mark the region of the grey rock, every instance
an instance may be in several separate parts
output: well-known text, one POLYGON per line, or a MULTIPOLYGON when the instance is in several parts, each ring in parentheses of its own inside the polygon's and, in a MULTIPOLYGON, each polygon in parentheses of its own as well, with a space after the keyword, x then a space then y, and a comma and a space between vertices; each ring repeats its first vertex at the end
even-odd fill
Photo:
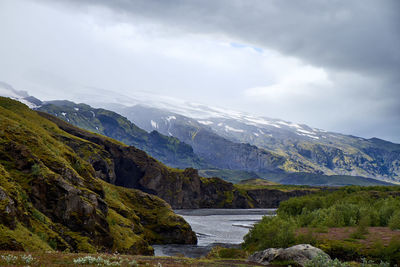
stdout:
POLYGON ((255 262, 265 265, 269 265, 273 261, 294 261, 303 267, 307 261, 312 259, 318 255, 323 255, 328 258, 330 258, 329 255, 324 252, 320 249, 312 246, 308 244, 299 244, 301 245, 296 245, 285 249, 281 248, 270 248, 263 251, 260 251, 253 254, 248 258, 248 261, 255 262))

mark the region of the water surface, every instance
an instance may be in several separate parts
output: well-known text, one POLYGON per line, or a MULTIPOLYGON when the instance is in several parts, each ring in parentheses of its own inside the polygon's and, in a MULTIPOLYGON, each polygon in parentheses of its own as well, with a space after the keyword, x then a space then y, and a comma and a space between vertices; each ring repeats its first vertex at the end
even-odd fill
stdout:
POLYGON ((198 239, 198 245, 154 245, 155 253, 156 256, 170 256, 182 254, 188 257, 197 257, 205 255, 210 251, 212 247, 218 244, 227 247, 237 246, 243 242, 243 238, 248 232, 252 225, 261 220, 262 216, 270 216, 275 215, 276 209, 182 209, 174 212, 180 215, 191 225, 192 229, 196 234, 198 239))

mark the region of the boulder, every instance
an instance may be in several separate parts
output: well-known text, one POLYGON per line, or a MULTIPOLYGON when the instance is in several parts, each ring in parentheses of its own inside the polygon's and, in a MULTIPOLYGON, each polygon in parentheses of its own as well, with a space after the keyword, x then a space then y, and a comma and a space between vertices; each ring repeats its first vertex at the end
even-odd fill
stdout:
POLYGON ((328 258, 330 258, 329 255, 324 252, 320 249, 312 246, 308 244, 299 244, 301 245, 296 245, 285 249, 281 248, 270 248, 263 251, 260 251, 253 254, 248 258, 248 261, 255 262, 265 265, 269 265, 272 261, 293 261, 304 267, 307 261, 312 259, 318 255, 323 255, 328 258))

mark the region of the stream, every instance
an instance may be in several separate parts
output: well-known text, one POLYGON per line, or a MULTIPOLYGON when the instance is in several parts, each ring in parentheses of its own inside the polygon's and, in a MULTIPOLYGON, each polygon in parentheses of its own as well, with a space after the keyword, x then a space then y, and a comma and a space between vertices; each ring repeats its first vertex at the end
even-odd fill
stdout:
POLYGON ((247 234, 252 225, 261 220, 262 216, 274 216, 276 213, 276 209, 185 209, 181 210, 173 210, 180 215, 190 224, 198 239, 198 245, 153 245, 156 256, 171 256, 182 255, 193 258, 207 255, 214 245, 219 245, 225 247, 239 247, 243 241, 243 237, 247 234))

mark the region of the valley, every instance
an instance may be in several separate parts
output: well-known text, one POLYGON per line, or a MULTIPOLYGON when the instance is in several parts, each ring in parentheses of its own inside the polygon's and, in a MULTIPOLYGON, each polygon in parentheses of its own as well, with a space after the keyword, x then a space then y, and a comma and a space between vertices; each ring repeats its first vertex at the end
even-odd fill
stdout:
MULTIPOLYGON (((169 126, 167 136, 154 130, 149 133, 119 114, 108 110, 66 101, 43 102, 28 95, 24 97, 25 101, 35 101, 31 108, 8 98, 0 98, 2 113, 1 152, 0 156, 2 183, 0 187, 6 213, 1 214, 2 236, 0 247, 6 249, 32 251, 48 250, 96 253, 117 251, 126 254, 153 254, 174 256, 179 249, 185 256, 210 257, 209 265, 218 264, 219 254, 238 258, 238 263, 250 254, 259 241, 249 241, 259 224, 266 224, 260 215, 256 220, 251 215, 256 209, 278 208, 278 219, 284 207, 309 196, 328 196, 347 189, 355 194, 359 192, 358 187, 341 187, 352 185, 381 187, 364 187, 369 192, 387 192, 397 199, 397 191, 388 181, 396 182, 396 178, 341 175, 327 175, 320 171, 288 171, 283 168, 291 161, 286 155, 271 151, 221 135, 215 130, 192 126, 169 126), (228 220, 225 228, 232 227, 233 239, 229 241, 224 234, 220 237, 202 233, 206 230, 217 234, 216 222, 201 226, 188 209, 198 212, 209 212, 216 208, 218 213, 228 209, 225 216, 228 220), (239 209, 246 209, 238 225, 231 220, 239 209), (190 136, 182 141, 172 134, 180 128, 186 133, 179 137, 190 136), (59 198, 66 199, 66 204, 62 205, 55 200, 59 198), (242 242, 242 235, 245 241, 242 248, 236 244, 242 242), (54 211, 61 206, 60 213, 54 211), (213 154, 213 148, 220 154, 213 154), (219 241, 221 247, 215 247, 219 241)), ((295 221, 292 229, 298 229, 292 242, 278 245, 283 246, 304 241, 324 248, 323 233, 303 226, 295 221)), ((392 151, 391 158, 397 160, 397 147, 384 141, 372 140, 383 150, 392 151)), ((330 246, 327 251, 343 260, 361 261, 359 257, 350 257, 345 252, 337 253, 330 246)), ((373 256, 360 245, 359 255, 373 256)), ((344 224, 348 232, 356 232, 353 224, 344 224)), ((336 245, 354 246, 338 238, 336 245)), ((370 244, 376 241, 375 237, 368 236, 370 244)), ((328 233, 342 229, 327 228, 328 233)), ((163 260, 155 256, 150 262, 163 260)), ((393 243, 385 243, 383 247, 391 247, 393 243)), ((388 259, 396 261, 395 256, 390 255, 388 259)), ((178 120, 177 115, 167 121, 178 120)), ((394 234, 385 230, 390 238, 394 234)), ((195 260, 195 264, 204 264, 199 260, 195 260)), ((173 257, 166 263, 178 260, 173 257)), ((157 130, 162 130, 157 122, 157 130)), ((376 228, 368 228, 372 233, 376 228)), ((145 116, 139 112, 138 117, 145 116)), ((343 234, 345 240, 349 235, 343 234)))

